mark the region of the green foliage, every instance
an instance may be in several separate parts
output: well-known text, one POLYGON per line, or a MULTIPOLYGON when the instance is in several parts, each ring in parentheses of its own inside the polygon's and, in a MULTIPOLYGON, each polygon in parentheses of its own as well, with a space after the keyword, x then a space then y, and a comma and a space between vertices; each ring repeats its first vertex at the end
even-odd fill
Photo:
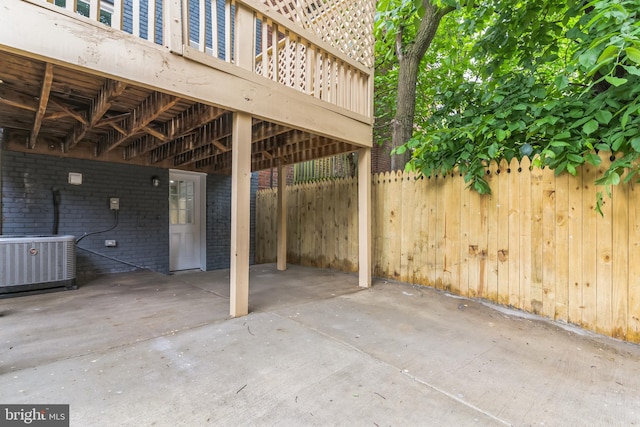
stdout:
MULTIPOLYGON (((612 151, 618 158, 596 183, 606 188, 634 178, 637 173, 640 153, 640 0, 539 1, 490 0, 460 7, 444 19, 431 49, 424 60, 424 67, 418 81, 418 97, 414 136, 401 150, 412 150, 413 158, 408 167, 427 175, 446 172, 458 166, 471 187, 483 193, 491 191, 484 179, 484 167, 490 160, 537 155, 536 166, 547 166, 560 173, 576 174, 576 168, 583 163, 599 164, 598 151, 612 151)), ((378 94, 379 88, 390 84, 397 73, 390 31, 419 17, 420 5, 412 1, 382 0, 376 26, 378 41, 376 48, 385 70, 376 77, 376 111, 394 112, 384 106, 392 106, 393 92, 378 94)), ((455 2, 442 0, 439 4, 453 6, 455 2)), ((402 36, 409 39, 412 33, 408 29, 402 36)))

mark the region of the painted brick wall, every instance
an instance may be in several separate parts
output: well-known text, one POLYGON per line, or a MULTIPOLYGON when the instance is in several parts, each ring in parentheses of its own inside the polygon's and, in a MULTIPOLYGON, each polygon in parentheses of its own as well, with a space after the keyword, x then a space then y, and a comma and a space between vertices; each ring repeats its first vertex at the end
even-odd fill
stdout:
MULTIPOLYGON (((215 175, 207 175, 207 270, 226 269, 230 267, 231 210, 231 178, 227 176, 215 175)), ((251 181, 251 190, 250 215, 250 264, 255 264, 255 196, 258 186, 258 173, 253 173, 251 181)))
POLYGON ((69 234, 79 238, 85 234, 108 229, 115 224, 115 213, 109 207, 109 197, 117 197, 121 200, 117 227, 110 231, 85 237, 78 243, 77 258, 77 276, 80 281, 83 276, 135 270, 135 265, 168 274, 168 199, 166 190, 151 187, 151 176, 158 175, 163 183, 168 183, 168 171, 156 168, 121 165, 74 159, 60 159, 55 157, 11 152, 4 152, 2 169, 3 179, 3 234, 52 235, 54 220, 53 189, 59 190, 60 196, 58 234, 69 234), (68 185, 68 172, 82 173, 83 185, 68 185), (120 262, 79 249, 84 248, 131 264, 120 262), (117 241, 117 247, 105 247, 104 242, 107 238, 117 241))
MULTIPOLYGON (((59 189, 60 195, 58 234, 70 234, 79 238, 85 234, 108 229, 115 224, 115 213, 109 209, 109 197, 120 197, 117 227, 110 231, 84 237, 79 243, 79 247, 117 259, 121 262, 80 249, 77 250, 77 279, 98 274, 132 271, 140 267, 167 274, 169 269, 168 171, 163 169, 115 164, 85 160, 67 159, 4 151, 2 159, 3 235, 49 235, 53 233, 54 218, 53 189, 59 189), (68 184, 68 172, 82 173, 84 182, 79 186, 68 184), (161 186, 157 188, 150 186, 153 175, 160 177, 161 186), (104 243, 106 239, 118 241, 116 247, 105 247, 104 243)), ((231 190, 231 177, 210 174, 207 178, 207 270, 230 268, 231 190)), ((253 173, 250 205, 251 229, 250 263, 255 264, 255 194, 258 182, 257 175, 253 173)))

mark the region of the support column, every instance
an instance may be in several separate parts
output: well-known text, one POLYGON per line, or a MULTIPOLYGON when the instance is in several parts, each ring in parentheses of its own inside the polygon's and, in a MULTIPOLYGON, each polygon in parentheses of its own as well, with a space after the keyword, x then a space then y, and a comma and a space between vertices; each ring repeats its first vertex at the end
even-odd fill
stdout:
POLYGON ((236 317, 248 314, 249 276, 250 228, 251 157, 251 147, 252 125, 251 115, 243 112, 236 112, 233 116, 232 151, 232 183, 231 206, 231 255, 230 278, 230 315, 236 317))
MULTIPOLYGON (((230 282, 230 315, 236 317, 248 315, 250 239, 251 166, 252 124, 252 118, 250 114, 242 111, 233 113, 232 142, 232 189, 231 212, 231 259, 230 282)), ((255 53, 254 44, 255 18, 252 12, 240 5, 236 5, 235 18, 236 28, 242 29, 235 39, 234 60, 237 66, 248 70, 252 69, 255 53)))
POLYGON ((285 166, 282 162, 278 162, 278 189, 277 212, 277 269, 283 271, 287 269, 287 210, 286 175, 285 166))
POLYGON ((359 256, 359 287, 371 287, 372 281, 371 239, 371 148, 363 148, 358 151, 358 216, 359 256))

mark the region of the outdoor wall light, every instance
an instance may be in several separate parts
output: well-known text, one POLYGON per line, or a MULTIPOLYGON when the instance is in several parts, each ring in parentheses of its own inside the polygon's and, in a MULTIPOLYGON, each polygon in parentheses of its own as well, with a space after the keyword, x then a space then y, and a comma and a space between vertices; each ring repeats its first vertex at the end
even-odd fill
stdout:
POLYGON ((159 187, 160 183, 160 181, 158 177, 156 176, 152 176, 151 180, 153 188, 154 187, 159 187))

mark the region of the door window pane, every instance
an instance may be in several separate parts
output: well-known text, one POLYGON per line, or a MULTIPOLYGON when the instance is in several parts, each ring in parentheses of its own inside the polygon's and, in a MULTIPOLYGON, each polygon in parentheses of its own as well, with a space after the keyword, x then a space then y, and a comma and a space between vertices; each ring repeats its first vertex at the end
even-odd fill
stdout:
POLYGON ((190 181, 171 180, 170 185, 169 199, 170 207, 170 223, 174 225, 194 224, 194 182, 190 181))

